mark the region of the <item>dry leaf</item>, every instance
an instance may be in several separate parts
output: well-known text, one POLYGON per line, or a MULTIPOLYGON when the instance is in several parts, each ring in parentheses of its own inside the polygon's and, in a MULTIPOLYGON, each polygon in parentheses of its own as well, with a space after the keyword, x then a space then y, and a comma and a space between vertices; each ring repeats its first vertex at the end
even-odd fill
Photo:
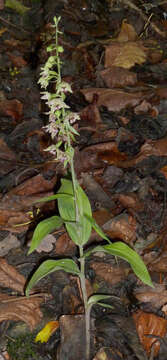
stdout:
POLYGON ((0 115, 11 116, 13 120, 19 121, 22 117, 23 113, 23 105, 20 101, 16 99, 11 99, 13 100, 6 100, 0 101, 0 115))
POLYGON ((22 321, 26 323, 30 328, 31 331, 35 328, 42 318, 42 312, 41 312, 39 307, 42 302, 43 302, 43 298, 38 296, 39 297, 25 298, 27 297, 21 298, 15 297, 11 297, 4 294, 0 294, 0 322, 9 320, 18 321, 22 321))
POLYGON ((114 267, 112 264, 101 262, 91 262, 90 267, 95 271, 96 275, 99 278, 104 280, 110 284, 110 285, 114 285, 121 281, 126 277, 127 273, 129 270, 128 268, 126 269, 120 266, 118 267, 116 263, 114 267))
POLYGON ((2 258, 0 258, 0 285, 9 288, 14 289, 14 290, 19 292, 22 294, 24 293, 24 289, 26 281, 26 280, 23 275, 20 274, 13 266, 8 264, 6 260, 2 258))
POLYGON ((136 64, 143 64, 146 60, 147 59, 146 50, 143 45, 139 42, 124 42, 120 43, 114 43, 105 47, 105 68, 112 66, 123 67, 121 68, 129 69, 135 65, 136 64))
POLYGON ((108 88, 114 88, 119 87, 117 88, 123 87, 128 85, 131 86, 135 85, 137 82, 137 76, 135 73, 131 72, 128 70, 121 67, 114 66, 110 66, 110 67, 106 69, 101 71, 100 74, 104 82, 108 88))
POLYGON ((161 284, 155 284, 155 286, 154 288, 150 288, 150 287, 144 285, 142 286, 134 292, 134 295, 139 302, 144 303, 148 303, 152 305, 155 309, 158 309, 167 302, 167 290, 165 289, 165 285, 161 284))
POLYGON ((20 242, 15 235, 14 235, 10 233, 1 241, 0 242, 0 256, 4 256, 7 255, 10 250, 15 248, 19 248, 20 246, 20 242))
POLYGON ((128 93, 124 91, 120 90, 107 89, 103 88, 87 88, 79 90, 81 91, 81 92, 85 97, 88 102, 92 102, 94 96, 96 93, 98 97, 97 104, 99 106, 106 106, 109 111, 113 111, 118 112, 128 106, 134 107, 134 106, 138 105, 143 98, 144 95, 140 92, 128 93))
POLYGON ((164 337, 166 333, 167 321, 167 320, 150 313, 146 313, 140 310, 138 312, 133 314, 133 317, 135 322, 138 335, 143 346, 148 355, 150 355, 150 352, 153 344, 155 343, 154 348, 154 356, 156 356, 157 355, 159 351, 160 345, 156 338, 145 336, 148 335, 153 335, 161 337, 164 337))
POLYGON ((134 242, 136 238, 136 222, 135 218, 130 215, 125 214, 121 214, 110 220, 106 223, 103 225, 103 229, 107 235, 111 237, 112 238, 117 238, 122 239, 126 243, 129 245, 133 245, 134 242))
POLYGON ((115 39, 120 42, 133 41, 137 40, 138 36, 134 28, 131 24, 129 24, 124 21, 122 23, 120 32, 117 38, 115 39))

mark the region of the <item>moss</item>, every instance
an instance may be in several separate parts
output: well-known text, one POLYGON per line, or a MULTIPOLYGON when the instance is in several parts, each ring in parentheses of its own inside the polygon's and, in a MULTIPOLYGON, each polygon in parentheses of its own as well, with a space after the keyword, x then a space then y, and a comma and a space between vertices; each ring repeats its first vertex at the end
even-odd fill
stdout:
POLYGON ((36 336, 32 333, 27 333, 29 334, 25 334, 19 335, 19 336, 8 341, 7 348, 7 350, 12 360, 35 360, 39 359, 39 355, 36 352, 36 344, 34 344, 34 336, 36 336))

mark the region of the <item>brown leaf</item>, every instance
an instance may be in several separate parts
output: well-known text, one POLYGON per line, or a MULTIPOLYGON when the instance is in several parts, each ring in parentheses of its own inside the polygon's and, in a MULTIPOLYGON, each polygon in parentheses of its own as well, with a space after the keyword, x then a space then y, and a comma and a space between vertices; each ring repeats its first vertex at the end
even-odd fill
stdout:
POLYGON ((19 100, 13 99, 11 100, 6 100, 0 101, 0 115, 11 116, 13 120, 18 121, 22 118, 23 112, 23 105, 19 100))
POLYGON ((136 238, 136 220, 130 215, 125 214, 121 214, 110 220, 106 223, 103 225, 103 229, 106 233, 106 234, 112 238, 117 238, 121 239, 127 243, 128 244, 133 245, 134 242, 136 238))
POLYGON ((117 38, 115 39, 120 42, 133 41, 137 40, 138 36, 134 28, 131 24, 129 24, 124 21, 122 23, 120 32, 117 38))
POLYGON ((6 288, 11 288, 23 294, 26 281, 26 280, 23 275, 20 274, 13 266, 8 264, 6 260, 4 258, 0 258, 0 282, 1 286, 8 287, 6 288))
POLYGON ((76 251, 76 247, 75 243, 71 240, 67 233, 66 232, 59 236, 59 237, 56 242, 56 247, 55 251, 56 255, 66 256, 70 256, 74 255, 76 251))
POLYGON ((138 301, 144 303, 151 303, 154 308, 158 309, 167 302, 167 290, 166 290, 164 285, 159 284, 155 284, 155 287, 153 288, 146 286, 145 285, 136 290, 134 293, 135 296, 138 301))
POLYGON ((102 279, 109 283, 110 285, 114 285, 123 280, 126 276, 129 270, 128 268, 126 269, 120 266, 118 267, 116 263, 114 267, 112 264, 101 262, 91 262, 90 267, 95 271, 96 275, 99 279, 102 279))
POLYGON ((140 310, 138 312, 133 314, 133 318, 135 322, 138 335, 143 346, 148 355, 150 355, 150 352, 153 344, 155 343, 154 348, 154 357, 158 354, 160 346, 159 342, 153 337, 148 337, 145 335, 153 335, 161 337, 164 337, 166 333, 167 321, 167 320, 150 313, 146 313, 140 310))
POLYGON ((129 69, 135 65, 136 64, 141 64, 145 62, 147 58, 146 53, 146 47, 145 49, 141 42, 122 42, 120 43, 112 43, 112 44, 105 47, 105 68, 112 66, 123 67, 121 68, 129 69))
POLYGON ((144 209, 144 205, 139 199, 136 193, 127 193, 125 194, 116 194, 113 196, 113 200, 119 201, 123 206, 125 208, 130 209, 134 209, 136 211, 142 211, 144 209))
POLYGON ((27 63, 22 56, 16 56, 9 52, 7 52, 7 54, 9 57, 13 65, 14 66, 18 68, 21 68, 26 66, 27 64, 27 63))
POLYGON ((30 195, 42 193, 52 190, 56 182, 57 178, 57 176, 56 175, 49 180, 45 178, 42 174, 39 174, 25 181, 9 192, 8 191, 8 196, 13 195, 19 195, 21 196, 30 195))
POLYGON ((119 87, 117 88, 123 87, 128 85, 131 86, 135 85, 137 82, 137 75, 134 73, 129 71, 129 70, 114 66, 110 66, 110 67, 106 69, 101 71, 100 74, 103 80, 108 88, 114 88, 119 87))
POLYGON ((0 294, 0 322, 10 320, 18 321, 22 321, 26 323, 30 328, 31 331, 35 328, 42 318, 42 312, 41 312, 39 307, 42 302, 43 302, 43 298, 38 296, 34 297, 27 298, 10 297, 4 294, 0 294))
POLYGON ((118 112, 123 109, 129 106, 133 107, 139 104, 139 103, 142 99, 144 95, 140 92, 127 93, 127 92, 121 90, 117 90, 101 88, 86 88, 80 90, 81 92, 85 97, 87 101, 92 102, 93 98, 93 97, 96 93, 98 96, 97 104, 99 107, 102 106, 106 106, 109 111, 114 111, 118 112))

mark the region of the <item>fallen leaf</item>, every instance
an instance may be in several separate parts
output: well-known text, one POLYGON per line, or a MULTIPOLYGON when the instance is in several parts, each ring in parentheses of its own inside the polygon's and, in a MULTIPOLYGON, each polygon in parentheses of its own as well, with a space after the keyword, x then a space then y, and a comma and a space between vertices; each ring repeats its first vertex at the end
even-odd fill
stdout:
POLYGON ((4 294, 0 294, 0 322, 5 321, 11 320, 16 321, 22 321, 26 323, 29 327, 31 331, 35 328, 42 318, 42 313, 39 307, 41 303, 42 303, 44 299, 43 298, 38 296, 30 298, 21 298, 10 296, 4 294))
POLYGON ((109 283, 110 285, 114 285, 123 280, 126 276, 129 270, 127 267, 127 269, 120 266, 118 267, 116 263, 113 265, 111 264, 98 261, 99 262, 92 262, 91 261, 90 266, 95 272, 96 276, 100 279, 102 279, 109 283))
POLYGON ((53 244, 57 243, 56 242, 56 238, 51 234, 48 234, 48 235, 44 237, 40 244, 36 249, 37 252, 40 253, 43 251, 44 252, 48 253, 52 251, 53 249, 53 244))
POLYGON ((81 91, 81 92, 85 97, 87 101, 92 102, 93 98, 93 97, 96 93, 98 96, 97 104, 100 108, 100 106, 106 106, 109 111, 113 111, 118 112, 128 106, 134 107, 134 106, 138 105, 143 98, 144 95, 140 92, 138 92, 128 93, 122 90, 118 90, 102 88, 87 88, 79 90, 81 91))
POLYGON ((4 258, 0 258, 0 282, 1 286, 13 289, 16 291, 21 292, 19 293, 24 294, 24 289, 26 281, 25 277, 18 272, 13 266, 8 264, 6 260, 4 258))
POLYGON ((121 27, 120 32, 117 38, 115 39, 120 42, 133 41, 137 40, 138 36, 134 28, 131 24, 129 24, 125 21, 123 21, 121 27))
POLYGON ((150 287, 144 285, 134 291, 134 295, 139 302, 144 303, 150 303, 154 309, 158 309, 167 302, 167 291, 164 284, 155 284, 154 288, 150 288, 150 287))
POLYGON ((12 249, 19 248, 20 246, 20 242, 15 235, 14 235, 10 233, 4 238, 4 239, 0 241, 0 254, 2 257, 8 254, 8 252, 12 249))
POLYGON ((159 352, 160 344, 155 337, 149 337, 146 335, 154 335, 163 338, 166 334, 167 320, 150 313, 146 313, 140 310, 136 313, 133 313, 133 318, 135 322, 138 335, 143 346, 149 357, 150 353, 150 352, 153 345, 154 343, 154 356, 157 356, 158 352, 159 352))
POLYGON ((123 42, 119 43, 117 42, 113 42, 113 43, 105 47, 105 68, 109 68, 110 66, 114 66, 121 67, 126 69, 130 69, 132 67, 136 64, 142 64, 147 60, 146 49, 142 44, 141 42, 123 42))
POLYGON ((17 121, 21 120, 23 113, 23 105, 20 101, 16 99, 11 99, 13 100, 8 100, 0 101, 0 115, 11 116, 13 120, 17 121))
POLYGON ((135 218, 130 215, 126 214, 120 214, 107 222, 103 225, 103 229, 108 236, 112 238, 116 238, 121 239, 126 243, 129 245, 133 245, 134 242, 136 238, 136 222, 135 218))
POLYGON ((13 53, 7 52, 7 54, 13 65, 14 66, 18 68, 21 68, 26 66, 27 64, 27 63, 22 56, 18 56, 11 54, 13 53))
POLYGON ((110 67, 100 72, 100 76, 101 76, 105 84, 108 88, 114 88, 119 87, 117 88, 128 86, 126 85, 132 86, 136 84, 137 82, 137 76, 135 73, 131 72, 128 70, 121 67, 114 66, 110 66, 110 67))
POLYGON ((52 321, 48 322, 45 326, 37 335, 35 339, 35 342, 39 342, 44 343, 42 342, 47 342, 52 335, 59 327, 59 322, 57 321, 52 321))
POLYGON ((68 232, 64 232, 63 234, 59 236, 56 242, 56 246, 55 251, 56 255, 67 256, 74 256, 76 252, 76 246, 74 242, 72 241, 67 233, 68 232))

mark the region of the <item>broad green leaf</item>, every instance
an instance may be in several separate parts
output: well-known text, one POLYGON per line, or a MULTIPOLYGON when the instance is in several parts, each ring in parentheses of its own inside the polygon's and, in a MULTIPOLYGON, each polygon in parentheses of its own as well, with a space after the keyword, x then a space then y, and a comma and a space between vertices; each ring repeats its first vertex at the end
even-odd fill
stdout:
POLYGON ((89 297, 88 301, 88 305, 92 305, 99 302, 101 300, 103 300, 111 298, 111 295, 95 294, 97 295, 93 295, 89 297))
POLYGON ((60 228, 63 224, 63 220, 58 216, 53 216, 49 218, 42 221, 37 225, 33 234, 33 235, 30 248, 28 254, 32 253, 39 245, 43 238, 48 234, 54 230, 60 228))
POLYGON ((103 251, 115 256, 117 256, 127 261, 131 266, 134 272, 141 281, 146 284, 152 287, 154 287, 152 283, 151 279, 146 266, 140 256, 132 249, 129 246, 122 242, 116 242, 116 243, 108 245, 100 246, 95 247, 95 248, 85 252, 84 256, 89 256, 91 253, 99 251, 103 251))
POLYGON ((21 15, 25 15, 23 14, 25 13, 29 10, 31 9, 23 5, 20 1, 16 0, 6 0, 5 2, 5 6, 10 8, 14 10, 21 15))
POLYGON ((68 199, 73 198, 73 196, 68 194, 64 194, 58 193, 60 194, 50 195, 52 196, 45 197, 35 202, 36 203, 44 202, 48 202, 54 200, 60 199, 60 198, 64 199, 68 199))
POLYGON ((82 188, 81 188, 77 182, 76 193, 76 198, 78 210, 78 221, 76 221, 76 208, 75 203, 73 186, 72 181, 66 179, 62 179, 62 184, 59 190, 60 193, 71 195, 72 197, 67 199, 63 198, 64 199, 58 199, 58 206, 60 214, 64 221, 66 226, 67 231, 73 242, 79 246, 86 244, 90 236, 91 232, 92 226, 90 222, 87 217, 91 217, 92 213, 90 203, 88 198, 82 188))
POLYGON ((63 270, 68 273, 71 273, 76 275, 80 275, 80 271, 76 263, 71 259, 62 259, 60 260, 47 260, 43 262, 35 272, 31 278, 27 286, 26 291, 26 296, 28 296, 30 291, 36 283, 44 277, 50 274, 55 271, 62 270, 63 270))

